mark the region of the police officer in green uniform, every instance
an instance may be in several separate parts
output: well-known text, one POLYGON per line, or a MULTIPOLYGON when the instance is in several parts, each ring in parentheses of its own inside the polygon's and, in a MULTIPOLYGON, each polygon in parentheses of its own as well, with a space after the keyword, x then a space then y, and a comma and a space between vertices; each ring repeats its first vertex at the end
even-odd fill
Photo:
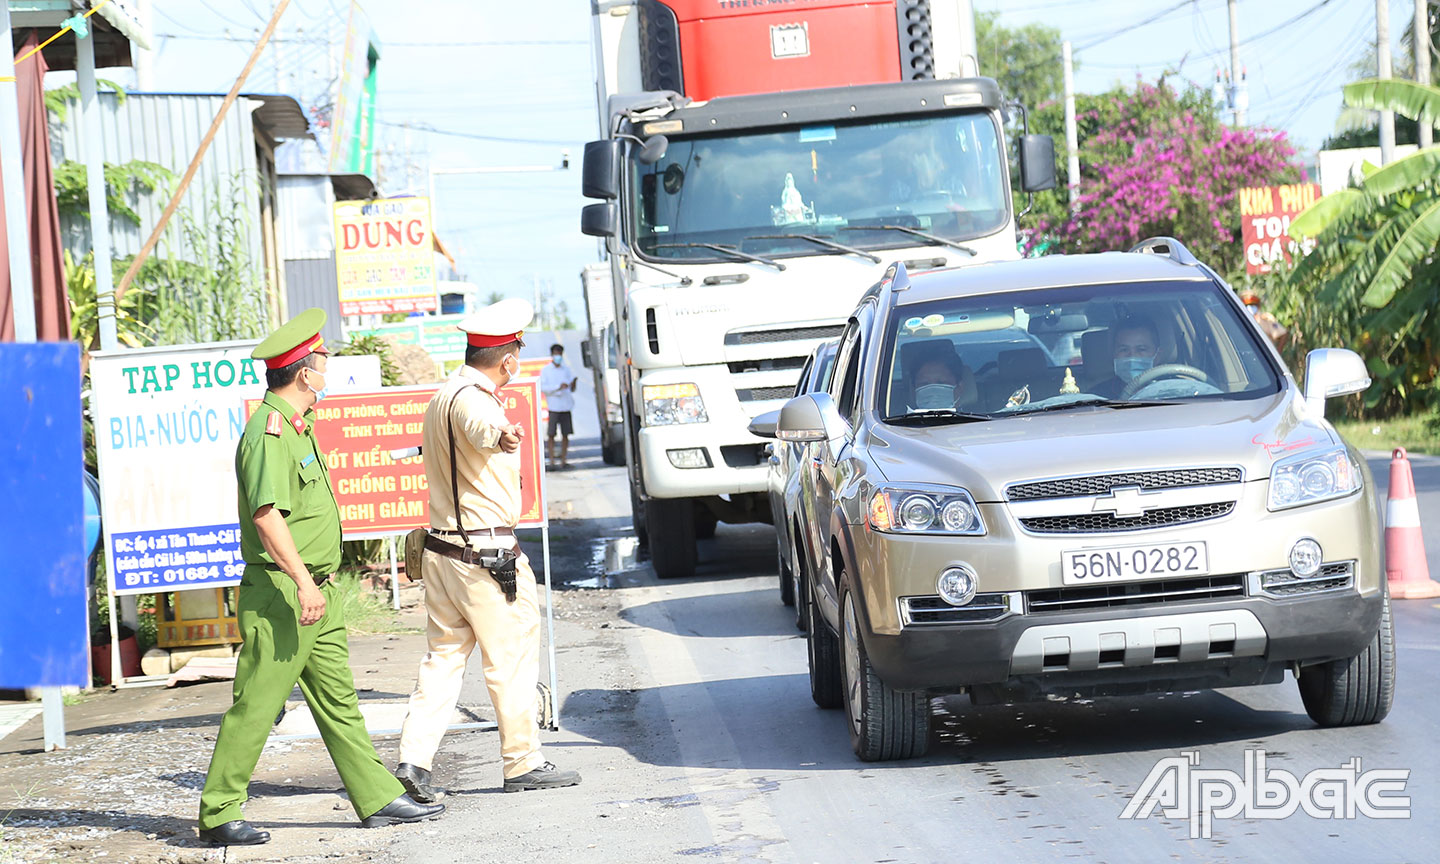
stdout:
POLYGON ((322 309, 310 309, 281 327, 255 349, 251 356, 265 361, 267 384, 265 398, 245 427, 236 454, 241 551, 245 566, 238 597, 238 620, 243 642, 237 662, 233 704, 223 717, 200 802, 200 837, 217 845, 253 845, 268 842, 269 834, 251 827, 241 816, 249 782, 275 717, 298 681, 357 815, 367 827, 422 820, 442 814, 444 806, 416 804, 380 762, 364 724, 349 664, 345 621, 333 598, 332 576, 340 564, 341 524, 324 454, 315 438, 313 405, 323 397, 328 352, 320 335, 326 317, 322 309))

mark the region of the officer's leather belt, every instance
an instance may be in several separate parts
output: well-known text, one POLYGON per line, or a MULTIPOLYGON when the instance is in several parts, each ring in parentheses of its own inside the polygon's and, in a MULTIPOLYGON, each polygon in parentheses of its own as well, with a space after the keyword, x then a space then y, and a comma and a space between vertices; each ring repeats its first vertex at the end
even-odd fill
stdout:
MULTIPOLYGON (((472 565, 478 565, 482 558, 494 559, 501 556, 511 550, 489 549, 479 549, 450 543, 430 533, 425 540, 425 548, 429 551, 472 565)), ((512 537, 514 532, 510 529, 494 529, 497 535, 507 534, 512 537)))

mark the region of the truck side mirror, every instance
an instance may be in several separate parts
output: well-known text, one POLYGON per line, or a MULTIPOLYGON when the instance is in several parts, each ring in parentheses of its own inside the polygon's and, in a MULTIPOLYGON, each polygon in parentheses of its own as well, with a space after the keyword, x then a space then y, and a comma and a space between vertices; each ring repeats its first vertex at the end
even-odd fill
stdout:
POLYGON ((1019 139, 1020 146, 1019 159, 1022 190, 1029 193, 1055 188, 1056 182, 1054 139, 1050 135, 1024 134, 1019 139))
POLYGON ((592 368, 591 352, 591 340, 582 340, 581 347, 581 357, 584 368, 592 368))
POLYGON ((621 141, 616 139, 587 142, 584 149, 582 171, 582 193, 585 197, 606 200, 616 199, 618 192, 618 169, 621 157, 621 141))
POLYGON ((617 233, 617 206, 612 202, 607 201, 588 205, 582 208, 581 221, 581 230, 584 235, 596 237, 614 237, 617 233))

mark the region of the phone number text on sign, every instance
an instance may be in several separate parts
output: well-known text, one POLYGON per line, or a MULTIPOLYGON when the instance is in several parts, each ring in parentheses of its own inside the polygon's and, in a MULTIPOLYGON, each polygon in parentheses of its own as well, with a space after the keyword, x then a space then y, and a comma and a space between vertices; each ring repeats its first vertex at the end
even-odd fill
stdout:
POLYGON ((183 587, 196 587, 207 583, 232 584, 239 579, 245 566, 239 555, 237 527, 233 524, 118 533, 112 535, 115 585, 119 591, 143 589, 170 590, 183 587))

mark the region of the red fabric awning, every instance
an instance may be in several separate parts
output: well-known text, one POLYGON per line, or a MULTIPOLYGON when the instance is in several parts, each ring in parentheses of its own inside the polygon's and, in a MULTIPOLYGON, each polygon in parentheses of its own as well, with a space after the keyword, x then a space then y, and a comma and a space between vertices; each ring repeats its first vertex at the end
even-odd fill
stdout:
MULTIPOLYGON (((71 338, 69 308, 63 265, 63 255, 56 200, 43 81, 47 67, 43 55, 38 53, 16 67, 21 144, 30 245, 37 340, 42 341, 67 341, 71 338)), ((0 269, 0 341, 14 341, 15 324, 8 262, 3 207, 0 207, 0 261, 6 262, 0 269)), ((39 44, 33 31, 16 57, 39 44)))

